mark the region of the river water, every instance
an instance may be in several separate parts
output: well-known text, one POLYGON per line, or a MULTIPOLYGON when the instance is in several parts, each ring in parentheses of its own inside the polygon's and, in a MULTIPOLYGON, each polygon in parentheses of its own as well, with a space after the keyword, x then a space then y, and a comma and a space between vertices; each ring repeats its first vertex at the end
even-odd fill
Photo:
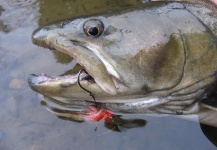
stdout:
MULTIPOLYGON (((58 75, 69 70, 73 63, 70 58, 62 54, 56 52, 52 52, 36 46, 31 43, 31 33, 39 26, 49 22, 74 16, 83 15, 96 12, 100 12, 133 5, 139 5, 145 1, 135 0, 97 0, 93 1, 87 0, 54 0, 50 1, 46 0, 1 0, 0 3, 0 99, 0 150, 72 150, 84 150, 88 149, 101 150, 129 150, 133 149, 138 150, 188 150, 215 150, 216 147, 204 134, 199 123, 167 116, 131 115, 124 115, 124 119, 134 119, 136 118, 146 120, 147 124, 143 127, 130 129, 126 128, 120 128, 121 132, 112 131, 105 127, 104 122, 87 122, 80 123, 60 119, 53 114, 47 111, 41 104, 40 99, 37 94, 28 87, 27 80, 28 75, 32 73, 39 73, 44 72, 49 74, 58 75)), ((209 128, 211 134, 216 129, 209 128)))

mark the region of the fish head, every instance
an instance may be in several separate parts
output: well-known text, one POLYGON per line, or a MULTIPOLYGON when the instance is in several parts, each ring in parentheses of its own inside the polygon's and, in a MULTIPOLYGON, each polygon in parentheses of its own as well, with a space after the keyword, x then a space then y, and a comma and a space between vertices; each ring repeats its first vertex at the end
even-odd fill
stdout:
MULTIPOLYGON (((139 17, 134 18, 136 12, 128 12, 115 17, 113 15, 101 16, 92 16, 84 18, 78 18, 70 20, 62 21, 49 25, 44 26, 36 30, 32 35, 33 43, 40 46, 58 50, 59 51, 67 54, 74 58, 80 65, 84 67, 85 71, 81 73, 80 77, 81 77, 80 81, 82 86, 96 95, 101 94, 110 97, 121 95, 125 96, 128 95, 136 95, 136 96, 148 94, 148 89, 154 79, 159 77, 154 77, 150 74, 159 70, 157 63, 165 63, 161 62, 160 53, 163 54, 163 50, 157 50, 165 41, 169 41, 167 37, 164 38, 162 34, 162 27, 156 24, 156 16, 150 14, 146 16, 146 19, 150 21, 145 23, 139 21, 139 17), (144 26, 150 27, 144 30, 144 26), (91 79, 87 77, 91 75, 91 79), (137 22, 136 26, 133 24, 137 22)), ((78 84, 78 74, 69 79, 65 77, 63 82, 59 80, 51 81, 48 82, 52 85, 52 89, 59 89, 64 96, 64 91, 70 91, 70 93, 76 92, 81 92, 73 88, 81 89, 78 84), (71 83, 67 81, 65 80, 71 80, 71 83), (53 87, 55 83, 56 88, 53 87)), ((36 82, 40 83, 40 87, 45 90, 42 85, 46 83, 46 89, 49 86, 45 78, 49 78, 48 76, 40 77, 38 81, 35 75, 31 80, 35 84, 30 84, 35 90, 37 86, 36 82)), ((177 76, 175 71, 175 76, 177 76)))
MULTIPOLYGON (((213 78, 208 81, 205 81, 197 86, 192 86, 198 83, 211 74, 216 70, 215 65, 211 65, 209 73, 197 74, 206 70, 205 68, 199 66, 199 55, 201 56, 208 50, 204 39, 214 39, 201 22, 181 4, 176 4, 176 8, 170 7, 164 3, 158 3, 153 5, 151 3, 144 6, 134 8, 134 7, 110 12, 100 15, 93 15, 69 19, 46 25, 34 31, 32 38, 34 44, 44 47, 57 50, 72 57, 85 69, 76 74, 57 77, 51 76, 45 74, 37 75, 30 75, 28 80, 31 88, 41 94, 59 100, 94 100, 88 95, 90 93, 95 96, 97 102, 108 103, 130 103, 145 98, 150 99, 156 98, 159 105, 164 97, 169 97, 179 90, 181 95, 190 94, 198 92, 203 87, 213 82, 213 78), (198 55, 196 47, 191 49, 193 40, 191 39, 196 39, 199 44, 198 49, 201 45, 205 48, 198 55), (195 67, 196 69, 190 70, 195 67)), ((192 99, 191 103, 196 99, 195 94, 192 99)), ((216 53, 213 47, 213 55, 216 55, 216 53)))

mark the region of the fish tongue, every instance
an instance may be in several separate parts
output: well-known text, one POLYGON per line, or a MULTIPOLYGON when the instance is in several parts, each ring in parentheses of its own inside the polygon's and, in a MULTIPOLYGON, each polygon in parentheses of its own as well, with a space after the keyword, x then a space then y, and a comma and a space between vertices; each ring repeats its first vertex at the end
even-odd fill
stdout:
POLYGON ((104 91, 109 94, 114 95, 116 94, 116 88, 111 78, 108 73, 108 72, 106 68, 99 58, 92 53, 91 51, 84 47, 80 46, 76 44, 76 45, 72 42, 66 39, 65 37, 51 35, 47 37, 48 44, 50 44, 56 49, 71 56, 72 57, 82 66, 83 66, 90 76, 92 76, 99 87, 104 91))

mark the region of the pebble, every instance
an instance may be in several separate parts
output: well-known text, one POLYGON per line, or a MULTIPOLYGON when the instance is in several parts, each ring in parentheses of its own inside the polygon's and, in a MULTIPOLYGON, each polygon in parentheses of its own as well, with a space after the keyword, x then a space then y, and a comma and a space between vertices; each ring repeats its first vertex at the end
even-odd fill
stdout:
POLYGON ((17 79, 12 79, 9 84, 8 87, 12 89, 20 89, 26 86, 26 81, 17 79))

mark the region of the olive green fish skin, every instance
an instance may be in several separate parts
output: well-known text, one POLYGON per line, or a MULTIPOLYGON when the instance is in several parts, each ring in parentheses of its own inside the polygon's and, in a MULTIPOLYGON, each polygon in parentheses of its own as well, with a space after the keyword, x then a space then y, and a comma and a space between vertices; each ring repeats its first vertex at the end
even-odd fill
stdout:
MULTIPOLYGON (((34 32, 32 38, 34 44, 41 46, 55 49, 71 56, 94 78, 95 82, 91 82, 81 77, 81 85, 95 95, 97 101, 101 106, 112 110, 124 112, 158 113, 181 114, 193 113, 198 111, 198 105, 197 101, 212 90, 215 84, 217 67, 217 20, 215 15, 216 10, 212 7, 208 5, 203 6, 199 4, 183 3, 178 3, 150 2, 143 6, 126 8, 119 10, 102 14, 70 19, 41 27, 34 32), (99 36, 95 37, 87 35, 83 28, 85 24, 90 21, 93 25, 93 22, 98 21, 102 23, 103 31, 99 36)), ((71 77, 59 78, 54 80, 42 75, 31 75, 29 78, 29 84, 32 89, 41 94, 59 101, 65 102, 81 100, 93 101, 88 93, 81 88, 78 83, 78 74, 71 77)), ((85 73, 80 74, 85 77, 85 73)))

